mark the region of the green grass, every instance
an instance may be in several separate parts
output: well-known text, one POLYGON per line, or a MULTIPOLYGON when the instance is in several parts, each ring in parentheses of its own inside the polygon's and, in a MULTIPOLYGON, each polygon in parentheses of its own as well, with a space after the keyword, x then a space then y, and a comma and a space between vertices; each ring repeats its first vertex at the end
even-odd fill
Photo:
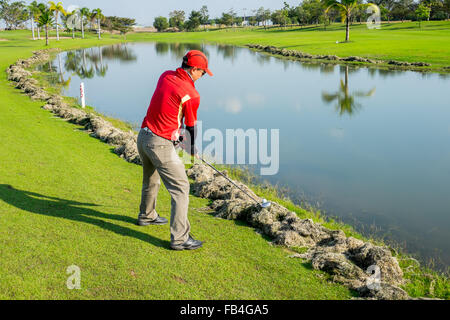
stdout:
MULTIPOLYGON (((257 234, 254 229, 241 222, 218 219, 202 211, 209 201, 191 196, 189 215, 194 235, 205 242, 205 248, 192 252, 174 252, 169 249, 169 226, 141 228, 135 225, 140 198, 142 168, 124 161, 114 154, 111 147, 89 136, 78 126, 66 122, 41 109, 43 102, 34 102, 14 88, 6 81, 6 73, 0 71, 0 138, 3 142, 0 157, 0 299, 32 298, 37 299, 320 299, 348 299, 354 294, 340 285, 331 283, 328 276, 297 259, 288 259, 292 251, 268 244, 268 239, 257 234), (68 290, 66 268, 73 264, 81 267, 82 290, 68 290)), ((436 296, 449 299, 448 279, 430 271, 431 278, 425 275, 429 271, 402 260, 402 267, 409 270, 405 277, 412 280, 405 288, 413 296, 436 296), (430 291, 432 280, 434 291, 430 291)), ((30 41, 28 32, 0 32, 0 38, 10 40, 0 42, 0 69, 4 70, 18 59, 30 57, 32 51, 44 48, 44 41, 30 41)), ((341 228, 348 234, 361 238, 352 228, 323 218, 320 214, 299 208, 286 199, 281 199, 274 189, 255 185, 255 190, 261 195, 279 202, 303 217, 310 217, 332 228, 341 228)), ((58 47, 64 50, 114 43, 123 39, 106 35, 99 41, 91 34, 88 39, 51 41, 51 47, 58 47)), ((170 217, 170 198, 163 186, 160 192, 157 210, 164 217, 170 217)), ((180 37, 180 35, 132 35, 127 40, 149 40, 155 37, 180 37)), ((189 41, 206 33, 190 33, 184 37, 189 41)), ((226 41, 225 31, 217 31, 217 41, 226 41)), ((114 119, 115 124, 125 129, 131 126, 114 119)), ((35 75, 40 80, 45 84, 45 75, 35 75)), ((257 42, 241 39, 242 43, 257 42)), ((262 38, 261 31, 247 31, 257 33, 262 38)))

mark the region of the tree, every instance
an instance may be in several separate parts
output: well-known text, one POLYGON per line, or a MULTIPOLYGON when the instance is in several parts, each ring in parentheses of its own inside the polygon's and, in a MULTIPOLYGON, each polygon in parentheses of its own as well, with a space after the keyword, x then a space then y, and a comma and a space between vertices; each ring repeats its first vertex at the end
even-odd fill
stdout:
POLYGON ((47 8, 46 4, 42 3, 38 3, 38 5, 39 11, 37 12, 36 19, 38 35, 38 39, 40 40, 40 31, 41 27, 38 22, 40 17, 45 10, 47 10, 47 8))
POLYGON ((226 12, 222 13, 222 17, 219 19, 219 23, 224 25, 227 26, 231 26, 233 21, 233 17, 228 13, 224 13, 226 12))
POLYGON ((291 23, 290 19, 288 15, 288 11, 283 9, 279 10, 277 10, 273 12, 272 11, 271 17, 272 23, 278 25, 283 25, 285 28, 288 23, 291 23))
POLYGON ((209 14, 208 9, 206 5, 204 5, 200 10, 201 17, 200 22, 204 27, 205 32, 206 30, 206 24, 208 24, 209 20, 209 14))
POLYGON ((98 27, 98 39, 101 39, 101 20, 105 19, 101 9, 97 8, 92 11, 93 17, 96 18, 98 27))
POLYGON ((183 30, 184 26, 185 18, 185 12, 183 11, 175 10, 169 13, 169 26, 178 28, 179 30, 183 30))
POLYGON ((53 16, 53 11, 50 11, 52 10, 46 8, 44 11, 42 11, 38 21, 39 26, 45 28, 46 40, 46 44, 48 47, 49 43, 49 36, 48 32, 49 26, 53 24, 54 23, 53 16))
POLYGON ((415 11, 416 16, 419 22, 419 27, 421 27, 421 21, 425 19, 429 19, 430 14, 431 10, 429 7, 423 4, 419 4, 418 8, 415 11))
POLYGON ((23 1, 12 2, 10 5, 9 0, 2 0, 0 3, 0 13, 1 19, 5 20, 6 28, 11 29, 16 29, 25 22, 29 19, 29 14, 25 5, 23 1))
POLYGON ((91 14, 91 13, 89 9, 90 8, 84 7, 79 10, 81 22, 82 39, 83 38, 84 40, 84 30, 85 18, 89 18, 91 14))
POLYGON ((228 13, 231 17, 231 25, 234 26, 236 22, 237 14, 234 10, 235 9, 231 8, 228 13))
POLYGON ((249 17, 248 16, 247 20, 249 24, 249 25, 254 26, 256 26, 258 22, 255 16, 253 15, 249 17))
POLYGON ((153 23, 153 26, 160 32, 166 30, 169 26, 169 24, 166 17, 160 16, 158 17, 156 17, 153 23))
POLYGON ((292 22, 290 23, 295 23, 296 20, 297 22, 297 7, 294 6, 290 7, 288 3, 284 2, 284 10, 287 10, 287 12, 289 19, 292 22))
POLYGON ((105 17, 104 22, 104 24, 108 27, 111 32, 115 30, 119 31, 122 35, 126 36, 127 33, 131 31, 136 23, 135 19, 129 18, 118 17, 114 16, 109 16, 111 17, 105 17))
POLYGON ((271 12, 270 9, 265 9, 264 7, 260 7, 257 11, 256 14, 256 18, 258 22, 259 23, 263 23, 264 27, 265 28, 266 28, 267 22, 267 20, 269 20, 271 16, 271 12))
POLYGON ((195 10, 191 11, 188 21, 186 21, 185 26, 185 27, 188 31, 192 31, 196 29, 200 26, 201 22, 201 17, 202 19, 201 12, 199 11, 193 11, 195 10))
MULTIPOLYGON (((346 23, 346 40, 344 41, 348 42, 350 37, 349 36, 350 30, 349 25, 350 27, 350 20, 353 12, 358 6, 358 0, 324 0, 325 6, 327 7, 325 11, 326 12, 328 12, 332 7, 338 8, 341 14, 341 20, 346 23)), ((368 3, 364 5, 367 6, 371 4, 372 3, 368 3)))
POLYGON ((450 0, 444 0, 443 3, 443 9, 447 16, 447 19, 450 19, 450 0))
POLYGON ((389 23, 392 17, 392 11, 396 3, 396 0, 373 0, 372 2, 380 8, 381 14, 381 20, 387 20, 388 22, 389 23))
POLYGON ((307 19, 305 23, 308 24, 319 24, 321 20, 323 20, 324 15, 329 13, 328 12, 330 11, 326 11, 323 3, 319 0, 304 0, 301 6, 304 12, 305 18, 307 19))
POLYGON ((56 32, 57 34, 57 41, 59 41, 59 29, 58 18, 60 13, 66 16, 67 14, 63 7, 62 2, 59 2, 55 4, 53 1, 49 1, 50 6, 49 9, 51 13, 55 13, 56 32))
POLYGON ((35 28, 34 28, 36 20, 40 12, 40 10, 37 2, 35 1, 34 1, 28 5, 27 8, 30 14, 31 24, 32 30, 32 34, 33 40, 37 40, 35 38, 35 28))
MULTIPOLYGON (((77 10, 73 10, 72 12, 66 12, 66 17, 68 18, 78 15, 78 14, 77 10)), ((75 31, 76 27, 74 22, 71 29, 72 29, 72 39, 75 39, 75 31)), ((70 26, 67 25, 67 22, 66 25, 70 30, 70 26)))
POLYGON ((413 12, 412 8, 414 4, 413 0, 400 0, 396 1, 391 12, 392 15, 394 19, 399 19, 403 22, 411 12, 413 12))

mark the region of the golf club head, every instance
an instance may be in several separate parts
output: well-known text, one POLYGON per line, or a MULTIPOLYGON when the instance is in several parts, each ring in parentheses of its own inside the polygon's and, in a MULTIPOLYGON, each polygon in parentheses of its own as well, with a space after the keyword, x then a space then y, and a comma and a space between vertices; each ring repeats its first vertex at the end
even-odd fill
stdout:
POLYGON ((260 203, 261 208, 269 208, 271 206, 271 202, 270 202, 265 199, 264 198, 261 204, 260 203))

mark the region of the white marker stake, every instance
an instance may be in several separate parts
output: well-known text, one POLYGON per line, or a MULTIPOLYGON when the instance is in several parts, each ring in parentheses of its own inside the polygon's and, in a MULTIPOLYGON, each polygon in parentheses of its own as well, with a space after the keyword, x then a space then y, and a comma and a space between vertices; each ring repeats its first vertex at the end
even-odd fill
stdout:
POLYGON ((84 83, 81 83, 80 86, 80 95, 82 108, 85 108, 85 96, 84 83))

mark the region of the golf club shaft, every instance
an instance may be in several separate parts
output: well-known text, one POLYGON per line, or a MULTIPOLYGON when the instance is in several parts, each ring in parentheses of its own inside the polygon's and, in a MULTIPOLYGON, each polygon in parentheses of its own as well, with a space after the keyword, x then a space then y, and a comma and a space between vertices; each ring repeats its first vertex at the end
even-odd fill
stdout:
POLYGON ((215 171, 218 173, 228 181, 233 184, 233 185, 239 189, 259 205, 261 206, 261 204, 254 198, 250 195, 244 190, 235 183, 229 178, 217 169, 216 168, 201 157, 200 158, 201 160, 215 171))

